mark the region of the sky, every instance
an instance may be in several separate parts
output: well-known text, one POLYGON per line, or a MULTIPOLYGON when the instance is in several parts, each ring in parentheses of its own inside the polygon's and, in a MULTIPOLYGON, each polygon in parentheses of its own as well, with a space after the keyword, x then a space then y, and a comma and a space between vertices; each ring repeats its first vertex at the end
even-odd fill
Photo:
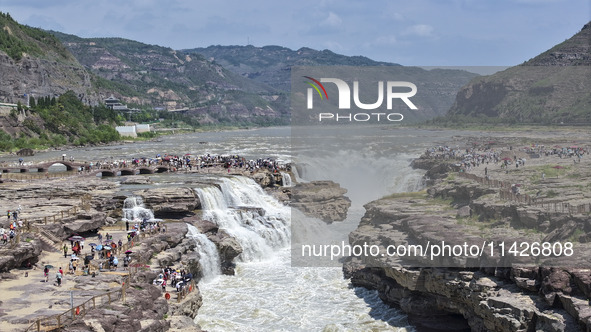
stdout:
POLYGON ((229 1, 219 0, 204 1, 200 0, 0 0, 0 11, 7 12, 21 24, 72 34, 82 37, 120 37, 179 50, 212 45, 278 45, 296 50, 304 46, 319 50, 327 49, 340 54, 365 56, 375 60, 417 66, 510 66, 522 63, 577 33, 591 18, 591 0, 392 0, 300 0, 296 1, 240 0, 229 1))

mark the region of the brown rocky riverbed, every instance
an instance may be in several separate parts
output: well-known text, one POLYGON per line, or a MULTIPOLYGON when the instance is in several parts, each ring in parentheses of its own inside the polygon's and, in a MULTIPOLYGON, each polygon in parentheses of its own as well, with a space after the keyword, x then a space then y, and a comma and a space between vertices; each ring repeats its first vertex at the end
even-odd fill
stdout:
MULTIPOLYGON (((75 307, 95 297, 110 291, 118 292, 129 276, 129 270, 122 268, 98 271, 98 260, 91 261, 91 275, 83 275, 79 268, 76 274, 69 274, 70 242, 66 239, 75 233, 85 236, 85 244, 80 257, 91 253, 90 243, 99 243, 98 234, 113 236, 113 242, 127 242, 125 224, 121 220, 123 203, 126 197, 120 194, 118 182, 104 180, 91 176, 72 175, 60 178, 43 178, 20 180, 6 176, 0 192, 0 207, 7 210, 20 208, 19 219, 24 223, 16 239, 0 247, 0 289, 3 295, 0 304, 0 331, 24 330, 41 318, 41 325, 56 325, 55 316, 71 309, 70 297, 72 293, 75 307), (66 272, 61 287, 56 284, 55 274, 60 266, 66 272), (50 264, 49 282, 44 282, 43 267, 50 264), (65 243, 68 248, 67 259, 61 250, 65 243), (48 317, 54 319, 52 323, 44 319, 48 317)), ((214 224, 200 219, 201 202, 192 188, 209 183, 196 178, 172 187, 153 187, 135 190, 132 195, 141 196, 147 208, 153 210, 155 217, 165 219, 166 233, 146 234, 133 244, 131 256, 137 266, 128 284, 125 304, 121 300, 90 310, 82 317, 68 323, 68 329, 81 330, 112 331, 122 328, 151 331, 200 331, 193 321, 202 302, 198 287, 178 304, 172 288, 173 299, 167 302, 161 289, 150 284, 162 267, 171 266, 182 268, 199 279, 201 271, 193 240, 186 237, 188 224, 194 225, 215 244, 220 255, 222 273, 233 275, 235 259, 243 250, 236 240, 214 224)), ((328 222, 342 220, 350 203, 339 185, 328 181, 298 187, 298 200, 306 200, 306 192, 314 196, 317 204, 306 213, 319 215, 328 222)), ((233 170, 229 173, 220 167, 191 172, 215 175, 241 175, 251 177, 268 192, 287 204, 292 201, 292 187, 281 187, 279 174, 262 171, 254 173, 233 170)), ((122 183, 146 186, 152 183, 149 175, 122 177, 122 183)), ((1 218, 0 225, 7 230, 10 223, 7 218, 1 218)), ((122 261, 123 253, 119 253, 119 260, 122 261)))

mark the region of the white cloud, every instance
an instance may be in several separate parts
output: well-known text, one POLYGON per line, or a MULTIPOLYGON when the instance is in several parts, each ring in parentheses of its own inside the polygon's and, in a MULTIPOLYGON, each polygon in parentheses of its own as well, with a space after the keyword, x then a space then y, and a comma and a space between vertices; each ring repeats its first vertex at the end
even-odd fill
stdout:
POLYGON ((419 24, 408 27, 404 31, 403 29, 402 35, 417 36, 424 37, 428 37, 433 36, 433 33, 434 29, 432 26, 425 24, 419 24))
POLYGON ((321 26, 336 27, 341 25, 342 24, 342 20, 338 15, 333 12, 329 12, 328 16, 320 23, 321 26))
POLYGON ((397 39, 396 36, 392 35, 387 35, 385 36, 380 36, 375 39, 374 45, 393 45, 397 43, 397 39))

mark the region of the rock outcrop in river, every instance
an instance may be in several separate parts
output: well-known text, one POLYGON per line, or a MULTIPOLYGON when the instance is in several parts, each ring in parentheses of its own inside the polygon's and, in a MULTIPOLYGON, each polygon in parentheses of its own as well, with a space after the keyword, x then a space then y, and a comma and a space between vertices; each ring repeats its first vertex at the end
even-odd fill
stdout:
POLYGON ((298 183, 291 191, 291 206, 300 210, 305 214, 309 216, 318 218, 328 223, 336 221, 341 221, 345 219, 351 203, 350 199, 345 196, 347 190, 343 188, 338 184, 332 181, 313 181, 305 183, 298 183))

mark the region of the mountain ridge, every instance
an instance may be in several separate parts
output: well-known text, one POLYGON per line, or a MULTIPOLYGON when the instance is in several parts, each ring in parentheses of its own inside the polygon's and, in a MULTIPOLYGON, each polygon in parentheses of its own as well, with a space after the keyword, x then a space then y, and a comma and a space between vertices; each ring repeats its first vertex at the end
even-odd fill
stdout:
POLYGON ((248 78, 273 86, 282 91, 290 91, 290 73, 289 68, 295 66, 333 65, 354 66, 400 66, 400 64, 377 61, 361 56, 347 56, 335 53, 329 50, 316 50, 306 47, 302 47, 296 50, 276 45, 257 47, 250 45, 243 46, 235 45, 224 46, 220 45, 211 45, 204 48, 183 49, 183 51, 191 54, 197 53, 202 55, 209 60, 220 64, 229 70, 248 78))
POLYGON ((492 75, 476 78, 458 92, 456 100, 444 119, 436 119, 449 123, 466 121, 470 122, 522 124, 591 124, 588 117, 591 113, 591 23, 586 23, 578 33, 561 43, 523 63, 492 75))

